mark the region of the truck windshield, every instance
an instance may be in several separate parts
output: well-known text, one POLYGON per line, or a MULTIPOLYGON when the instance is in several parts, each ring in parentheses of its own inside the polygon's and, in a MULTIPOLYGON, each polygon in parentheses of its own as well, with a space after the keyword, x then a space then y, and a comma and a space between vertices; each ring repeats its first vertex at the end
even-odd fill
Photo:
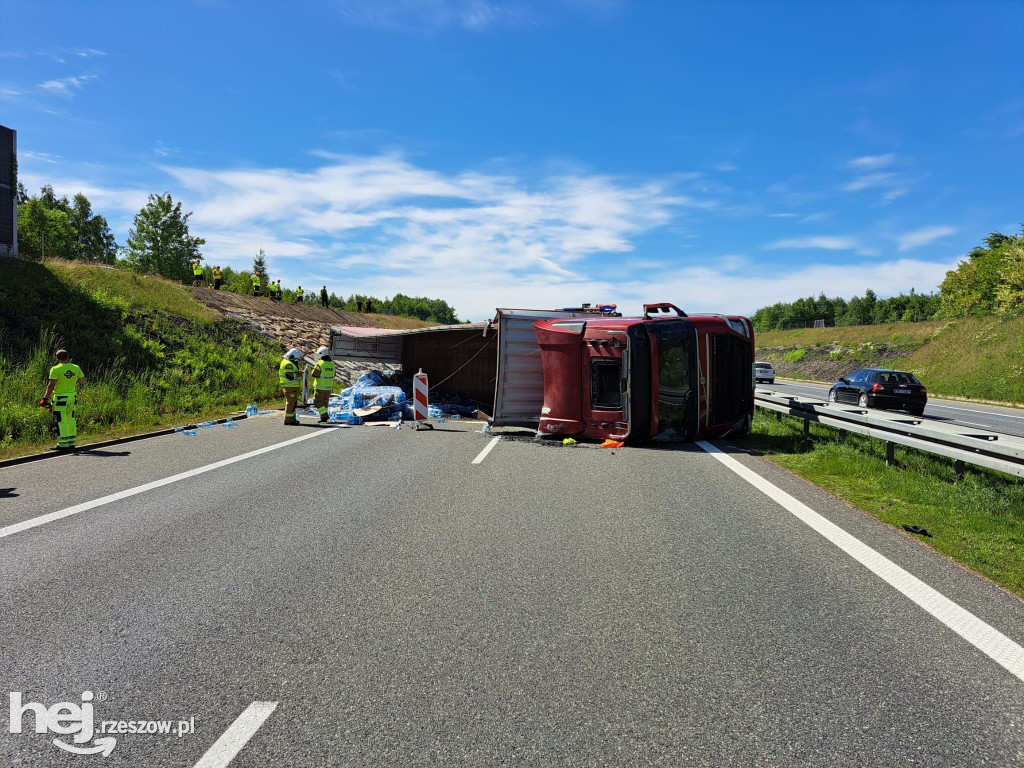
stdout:
POLYGON ((686 436, 690 433, 689 425, 695 420, 692 398, 693 382, 691 334, 687 326, 674 323, 671 325, 651 328, 657 342, 658 394, 658 432, 671 428, 681 435, 686 436))

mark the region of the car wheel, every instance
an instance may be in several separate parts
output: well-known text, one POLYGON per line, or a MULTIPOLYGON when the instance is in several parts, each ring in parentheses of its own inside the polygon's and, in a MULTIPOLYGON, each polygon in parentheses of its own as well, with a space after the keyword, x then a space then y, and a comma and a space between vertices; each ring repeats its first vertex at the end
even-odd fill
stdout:
POLYGON ((771 384, 773 385, 775 380, 774 379, 771 379, 767 380, 768 385, 769 384, 771 384))
POLYGON ((828 394, 828 400, 834 404, 837 400, 837 395, 835 390, 830 390, 828 394))
POLYGON ((860 394, 858 401, 858 405, 863 408, 869 408, 868 397, 866 394, 860 394))
POLYGON ((908 413, 914 416, 919 416, 923 415, 924 406, 918 407, 912 407, 907 409, 908 413))

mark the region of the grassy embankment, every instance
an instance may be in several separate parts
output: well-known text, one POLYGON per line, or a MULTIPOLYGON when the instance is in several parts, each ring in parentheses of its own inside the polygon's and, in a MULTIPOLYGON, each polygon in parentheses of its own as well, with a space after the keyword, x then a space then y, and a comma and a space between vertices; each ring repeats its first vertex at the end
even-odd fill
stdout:
MULTIPOLYGON (((897 466, 885 466, 885 443, 848 433, 841 442, 836 429, 812 423, 810 436, 804 436, 802 420, 786 417, 779 420, 759 409, 748 447, 891 525, 921 525, 934 535, 921 541, 1024 598, 1024 481, 989 471, 970 468, 961 479, 948 459, 897 446, 897 466)), ((927 386, 932 396, 973 398, 1016 404, 1024 404, 1024 319, 978 318, 889 325, 783 331, 757 335, 757 358, 772 362, 780 376, 830 382, 859 367, 892 367, 913 371, 927 386)))
POLYGON ((932 396, 960 397, 1024 405, 1024 316, 1009 319, 987 316, 960 319, 875 326, 865 326, 768 332, 756 335, 757 359, 771 361, 780 377, 831 382, 859 367, 891 367, 912 371, 923 381, 932 396))
POLYGON ((5 259, 0 277, 0 459, 34 452, 53 445, 49 412, 38 406, 56 348, 66 347, 87 376, 79 389, 78 424, 80 444, 224 415, 250 404, 277 400, 277 367, 282 348, 235 319, 219 319, 217 314, 195 301, 188 288, 165 280, 73 262, 40 263, 5 259))

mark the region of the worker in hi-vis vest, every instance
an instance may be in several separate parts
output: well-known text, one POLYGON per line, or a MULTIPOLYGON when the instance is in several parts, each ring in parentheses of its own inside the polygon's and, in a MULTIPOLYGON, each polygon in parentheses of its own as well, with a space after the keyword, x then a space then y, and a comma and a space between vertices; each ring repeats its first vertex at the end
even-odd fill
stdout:
POLYGON ((292 348, 284 356, 279 367, 279 382, 285 397, 285 408, 284 425, 298 425, 299 423, 295 414, 297 401, 303 381, 302 368, 303 354, 298 348, 292 348))
POLYGON ((218 264, 212 270, 212 275, 214 283, 214 290, 220 290, 222 282, 223 274, 218 264))
POLYGON ((261 277, 259 273, 254 273, 252 277, 253 296, 256 297, 260 296, 261 284, 261 277))
POLYGON ((194 276, 193 287, 205 285, 205 280, 204 271, 200 261, 198 260, 193 263, 193 272, 194 276))
POLYGON ((304 292, 300 284, 297 288, 295 293, 296 297, 296 303, 303 303, 303 298, 304 292))
POLYGON ((69 353, 62 348, 56 352, 57 365, 50 369, 48 383, 40 405, 50 409, 57 427, 59 436, 56 450, 67 451, 74 450, 77 434, 76 407, 77 383, 85 377, 80 367, 70 362, 69 353))
POLYGON ((317 350, 317 354, 320 359, 312 372, 312 377, 315 381, 315 389, 314 404, 320 416, 320 423, 329 421, 328 410, 328 403, 333 391, 334 378, 337 367, 330 357, 330 351, 327 346, 322 346, 317 350))

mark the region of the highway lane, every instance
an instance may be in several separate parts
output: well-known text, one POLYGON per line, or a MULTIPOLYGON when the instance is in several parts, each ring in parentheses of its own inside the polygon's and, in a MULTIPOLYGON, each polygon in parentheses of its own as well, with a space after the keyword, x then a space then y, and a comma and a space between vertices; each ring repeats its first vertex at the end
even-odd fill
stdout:
MULTIPOLYGON (((930 397, 924 411, 924 418, 937 421, 981 428, 1005 434, 1024 437, 1024 410, 962 401, 953 401, 930 397)), ((824 385, 798 381, 777 379, 774 385, 758 384, 758 388, 766 388, 785 394, 812 396, 826 399, 830 385, 824 385)))
MULTIPOLYGON (((1 485, 20 489, 9 519, 3 502, 0 526, 82 499, 52 481, 77 465, 88 468, 88 494, 102 495, 169 476, 314 431, 318 436, 0 539, 0 687, 51 704, 102 689, 96 719, 196 719, 196 733, 180 737, 124 735, 104 765, 192 766, 253 701, 278 704, 230 765, 602 764, 783 765, 1015 765, 1024 752, 1024 685, 694 445, 678 450, 563 448, 504 438, 477 466, 472 464, 490 439, 452 422, 431 433, 372 428, 291 429, 257 418, 243 428, 143 441, 125 457, 67 457, 4 471, 1 485)), ((738 454, 741 461, 1016 641, 1024 643, 1024 614, 1020 602, 901 535, 760 460, 738 454)), ((80 765, 89 758, 63 754, 42 735, 0 731, 0 754, 16 765, 80 765)))

